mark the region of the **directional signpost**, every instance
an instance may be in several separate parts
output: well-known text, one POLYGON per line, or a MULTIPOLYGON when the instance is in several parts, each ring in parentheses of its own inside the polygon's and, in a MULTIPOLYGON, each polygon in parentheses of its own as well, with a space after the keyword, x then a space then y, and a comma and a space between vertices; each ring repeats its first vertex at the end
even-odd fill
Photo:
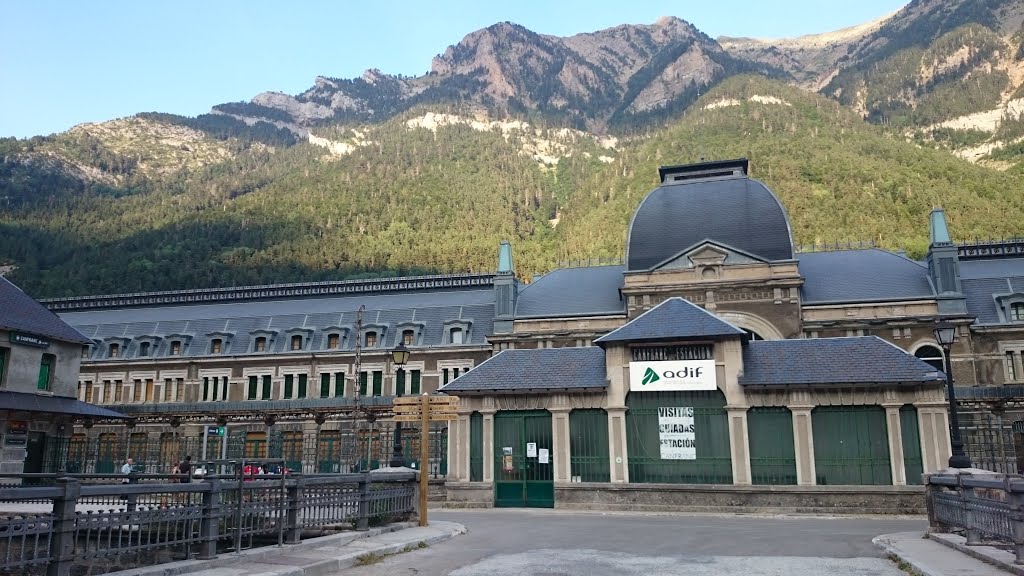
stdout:
POLYGON ((401 397, 395 398, 393 405, 394 422, 419 422, 421 427, 420 442, 420 467, 419 526, 427 526, 427 499, 428 491, 427 472, 425 468, 429 461, 429 426, 431 422, 456 420, 458 416, 457 412, 459 398, 454 396, 432 395, 425 393, 420 396, 401 397))

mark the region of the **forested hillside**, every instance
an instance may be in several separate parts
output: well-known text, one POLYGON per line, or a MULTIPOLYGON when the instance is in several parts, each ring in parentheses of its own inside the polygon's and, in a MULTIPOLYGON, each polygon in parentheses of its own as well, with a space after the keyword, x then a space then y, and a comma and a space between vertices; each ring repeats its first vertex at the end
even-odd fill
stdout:
MULTIPOLYGON (((945 153, 895 139, 832 100, 760 77, 733 77, 699 99, 686 114, 663 127, 602 147, 595 138, 545 125, 451 123, 432 126, 417 121, 432 109, 418 107, 377 125, 339 125, 321 132, 333 145, 275 145, 253 138, 204 136, 188 144, 189 151, 147 162, 118 151, 116 142, 76 149, 81 171, 98 170, 97 165, 120 166, 116 158, 125 158, 124 170, 74 177, 80 188, 71 191, 54 175, 67 173, 37 162, 72 144, 63 135, 31 144, 6 142, 0 167, 0 198, 20 189, 16 202, 0 203, 0 263, 17 266, 10 278, 37 297, 248 284, 405 273, 493 270, 499 240, 512 240, 520 277, 528 278, 565 260, 621 255, 630 214, 656 181, 658 165, 750 156, 753 174, 776 191, 789 213, 798 244, 864 240, 921 254, 926 244, 928 211, 938 204, 946 208, 957 236, 1020 234, 1024 213, 1020 176, 976 166, 945 153)), ((435 111, 468 118, 478 111, 451 106, 435 111)))

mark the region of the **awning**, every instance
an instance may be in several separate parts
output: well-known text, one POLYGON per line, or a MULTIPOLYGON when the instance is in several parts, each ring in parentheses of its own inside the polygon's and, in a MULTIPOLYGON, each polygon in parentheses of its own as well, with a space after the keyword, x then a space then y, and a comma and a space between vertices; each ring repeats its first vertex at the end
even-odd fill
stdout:
POLYGON ((18 411, 69 415, 83 417, 110 419, 127 419, 129 416, 98 406, 80 401, 75 398, 16 392, 4 390, 0 392, 0 410, 18 411))

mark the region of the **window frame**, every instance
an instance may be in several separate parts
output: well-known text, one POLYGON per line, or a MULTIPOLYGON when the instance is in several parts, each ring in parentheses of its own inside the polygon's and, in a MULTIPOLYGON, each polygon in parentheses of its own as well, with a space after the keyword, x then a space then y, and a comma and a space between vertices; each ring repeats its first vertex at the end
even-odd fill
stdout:
POLYGON ((52 392, 54 373, 56 366, 56 355, 49 353, 45 353, 41 355, 39 373, 37 381, 37 392, 52 392), (45 377, 44 375, 45 368, 45 377))

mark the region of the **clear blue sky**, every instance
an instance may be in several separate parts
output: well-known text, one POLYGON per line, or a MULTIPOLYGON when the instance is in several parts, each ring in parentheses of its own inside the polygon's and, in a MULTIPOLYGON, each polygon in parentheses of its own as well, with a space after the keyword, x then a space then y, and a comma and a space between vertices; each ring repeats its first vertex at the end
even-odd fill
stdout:
POLYGON ((315 76, 354 77, 371 67, 393 74, 419 75, 429 71, 431 59, 470 32, 501 21, 511 21, 543 34, 566 35, 597 30, 624 23, 653 23, 659 16, 674 15, 690 22, 710 36, 786 37, 828 31, 874 19, 902 7, 907 0, 860 0, 856 2, 824 2, 820 0, 674 0, 576 0, 493 2, 476 0, 394 1, 387 0, 270 2, 261 0, 98 0, 4 0, 0 2, 0 33, 4 46, 0 53, 0 136, 24 137, 63 131, 78 123, 107 120, 148 110, 195 116, 208 111, 215 104, 249 99, 263 91, 301 92, 312 85, 315 76))

